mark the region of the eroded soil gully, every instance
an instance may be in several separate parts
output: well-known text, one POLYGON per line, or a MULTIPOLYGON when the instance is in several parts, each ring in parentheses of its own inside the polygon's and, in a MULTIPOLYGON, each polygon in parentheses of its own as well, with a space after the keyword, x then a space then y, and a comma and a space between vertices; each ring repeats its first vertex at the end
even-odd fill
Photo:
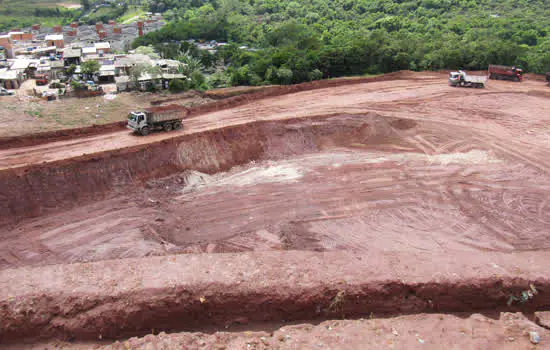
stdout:
POLYGON ((32 337, 84 340, 118 338, 150 333, 152 329, 159 331, 182 331, 217 326, 221 329, 233 323, 351 317, 362 315, 395 315, 428 312, 477 312, 507 310, 535 311, 550 308, 550 280, 539 268, 549 258, 548 254, 517 253, 514 265, 507 254, 472 254, 466 262, 457 262, 451 255, 417 256, 402 254, 398 263, 375 253, 358 256, 342 252, 323 253, 305 252, 263 252, 259 253, 186 255, 109 261, 84 264, 58 265, 29 269, 6 270, 0 273, 0 318, 0 341, 4 343, 32 337), (537 294, 525 302, 507 306, 508 299, 530 289, 530 285, 536 286, 537 294), (489 264, 498 264, 498 274, 489 264))
POLYGON ((213 173, 227 170, 234 166, 260 159, 272 159, 299 154, 318 151, 322 144, 330 143, 334 146, 350 146, 356 143, 362 145, 369 144, 376 148, 392 142, 399 137, 396 131, 405 132, 417 125, 414 121, 392 118, 383 118, 373 114, 359 115, 328 116, 269 122, 259 122, 179 137, 151 144, 79 157, 67 160, 0 171, 0 182, 2 186, 0 193, 0 222, 12 222, 22 218, 36 216, 73 207, 74 205, 103 199, 109 194, 123 193, 130 185, 140 185, 146 180, 165 176, 181 171, 190 169, 206 173, 213 173))

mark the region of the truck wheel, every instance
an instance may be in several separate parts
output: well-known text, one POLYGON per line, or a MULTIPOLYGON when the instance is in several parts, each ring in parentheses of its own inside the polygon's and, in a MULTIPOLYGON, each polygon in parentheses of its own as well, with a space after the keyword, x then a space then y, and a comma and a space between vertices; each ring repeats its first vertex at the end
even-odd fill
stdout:
POLYGON ((143 127, 140 132, 142 132, 140 133, 144 136, 147 136, 149 133, 149 128, 147 127, 143 127))
POLYGON ((178 130, 182 128, 182 126, 181 122, 174 122, 173 127, 174 130, 178 130))
POLYGON ((168 123, 166 123, 163 125, 164 131, 169 132, 172 130, 172 124, 168 123))

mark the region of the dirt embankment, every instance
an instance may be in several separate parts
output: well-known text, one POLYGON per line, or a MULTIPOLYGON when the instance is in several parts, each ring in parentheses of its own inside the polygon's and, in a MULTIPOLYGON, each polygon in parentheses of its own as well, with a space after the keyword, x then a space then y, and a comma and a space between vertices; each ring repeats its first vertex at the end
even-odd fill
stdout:
POLYGON ((456 349, 491 349, 512 350, 536 348, 529 339, 532 333, 535 340, 537 334, 541 339, 538 349, 547 345, 550 335, 550 331, 530 320, 520 313, 501 313, 498 320, 479 314, 474 314, 466 318, 453 315, 433 314, 410 315, 390 318, 378 318, 351 320, 329 320, 317 325, 307 324, 287 325, 274 331, 217 332, 216 334, 194 333, 185 333, 149 335, 141 338, 132 338, 126 341, 113 343, 99 348, 105 350, 147 349, 153 347, 164 349, 176 348, 195 349, 201 348, 216 349, 239 350, 247 348, 258 350, 276 349, 280 350, 325 348, 330 349, 456 349))
POLYGON ((157 331, 189 331, 211 326, 224 327, 251 322, 329 318, 352 318, 361 315, 396 315, 427 312, 461 312, 534 311, 550 307, 550 282, 539 266, 548 260, 548 254, 519 253, 515 262, 505 254, 470 254, 467 259, 456 261, 455 257, 447 255, 428 256, 403 254, 396 260, 380 252, 352 256, 348 252, 328 253, 300 252, 261 252, 244 254, 188 255, 107 261, 85 264, 56 265, 32 269, 6 270, 0 274, 0 341, 4 343, 34 337, 80 340, 111 339, 150 333, 153 328, 157 331), (523 292, 532 294, 522 301, 523 292))
MULTIPOLYGON (((266 88, 259 91, 254 91, 214 102, 205 104, 190 108, 189 118, 220 110, 238 106, 258 100, 271 97, 275 97, 298 92, 348 85, 362 84, 366 83, 401 79, 405 77, 414 78, 414 73, 406 71, 401 71, 380 76, 363 78, 353 78, 316 81, 294 85, 286 86, 275 86, 266 88)), ((126 121, 117 122, 75 129, 68 129, 14 137, 4 137, 0 138, 0 149, 6 149, 36 145, 79 137, 96 135, 120 130, 125 127, 126 121)), ((175 102, 171 99, 168 99, 163 102, 175 102)))
POLYGON ((381 118, 374 115, 342 116, 326 121, 331 116, 268 122, 260 122, 178 137, 151 144, 91 155, 87 155, 65 161, 34 165, 0 172, 0 180, 3 184, 0 208, 2 221, 12 221, 19 218, 35 216, 103 198, 109 193, 120 193, 132 185, 140 185, 146 180, 165 176, 184 170, 195 170, 205 173, 225 171, 236 165, 244 164, 253 160, 275 158, 288 155, 318 151, 323 139, 329 139, 332 145, 349 146, 356 142, 360 144, 383 144, 392 141, 392 137, 399 137, 392 132, 394 124, 398 129, 415 127, 415 122, 392 118, 381 118))

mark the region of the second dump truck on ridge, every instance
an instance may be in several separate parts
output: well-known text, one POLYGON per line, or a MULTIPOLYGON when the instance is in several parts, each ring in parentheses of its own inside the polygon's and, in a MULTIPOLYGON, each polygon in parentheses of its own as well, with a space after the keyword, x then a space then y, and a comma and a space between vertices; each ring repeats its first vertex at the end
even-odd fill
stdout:
POLYGON ((139 133, 144 136, 148 135, 152 130, 162 130, 167 131, 176 130, 182 128, 182 120, 189 114, 189 110, 181 105, 173 104, 171 105, 147 108, 142 111, 135 112, 135 111, 129 113, 127 127, 135 132, 139 133))

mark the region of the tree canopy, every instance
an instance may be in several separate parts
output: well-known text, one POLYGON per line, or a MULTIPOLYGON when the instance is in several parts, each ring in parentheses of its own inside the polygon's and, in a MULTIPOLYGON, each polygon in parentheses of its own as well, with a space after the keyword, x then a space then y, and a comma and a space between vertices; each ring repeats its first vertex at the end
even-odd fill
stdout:
POLYGON ((200 52, 188 51, 208 66, 222 60, 227 66, 231 84, 294 83, 325 77, 382 73, 405 69, 416 70, 456 69, 479 70, 486 69, 489 64, 519 65, 527 71, 542 73, 550 69, 550 2, 543 0, 329 0, 282 1, 270 0, 153 0, 148 3, 151 12, 165 11, 171 22, 159 31, 150 33, 136 41, 133 45, 184 45, 187 39, 226 41, 238 45, 229 45, 219 50, 208 63, 200 52), (238 49, 244 44, 257 50, 238 49))

